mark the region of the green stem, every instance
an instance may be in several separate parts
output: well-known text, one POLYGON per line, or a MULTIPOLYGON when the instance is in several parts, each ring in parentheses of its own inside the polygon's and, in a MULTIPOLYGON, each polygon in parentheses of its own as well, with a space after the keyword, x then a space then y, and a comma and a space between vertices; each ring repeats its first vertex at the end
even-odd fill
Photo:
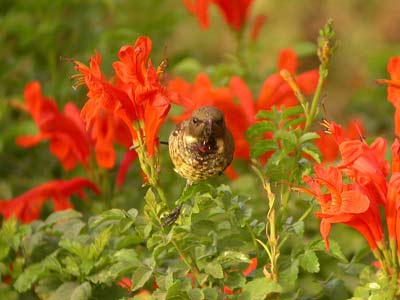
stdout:
POLYGON ((324 82, 327 77, 328 72, 327 67, 326 65, 322 64, 319 69, 319 79, 317 85, 317 87, 313 97, 310 109, 307 115, 306 123, 305 125, 304 132, 308 131, 312 123, 316 117, 318 110, 317 112, 318 105, 324 82))

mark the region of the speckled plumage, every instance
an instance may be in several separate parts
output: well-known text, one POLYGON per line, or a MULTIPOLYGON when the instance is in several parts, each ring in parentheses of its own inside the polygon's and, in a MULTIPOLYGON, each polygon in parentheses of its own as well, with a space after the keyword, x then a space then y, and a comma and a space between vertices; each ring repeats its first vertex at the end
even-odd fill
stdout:
POLYGON ((208 106, 195 110, 190 118, 178 124, 175 129, 170 135, 169 140, 169 150, 171 159, 175 167, 175 171, 181 176, 188 180, 189 183, 201 181, 221 173, 228 167, 232 160, 234 149, 234 140, 228 128, 226 127, 222 112, 214 107, 208 106))

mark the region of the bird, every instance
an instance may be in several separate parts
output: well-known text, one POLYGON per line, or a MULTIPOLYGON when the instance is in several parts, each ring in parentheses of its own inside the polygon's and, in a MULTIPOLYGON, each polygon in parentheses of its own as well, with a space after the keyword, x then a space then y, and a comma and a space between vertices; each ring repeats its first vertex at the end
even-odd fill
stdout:
POLYGON ((191 116, 187 119, 176 125, 175 129, 170 134, 168 142, 169 148, 169 153, 175 170, 179 175, 187 180, 187 184, 195 183, 206 180, 214 176, 222 174, 232 161, 234 150, 234 140, 232 134, 226 125, 223 112, 217 108, 212 106, 205 106, 193 111, 191 116))

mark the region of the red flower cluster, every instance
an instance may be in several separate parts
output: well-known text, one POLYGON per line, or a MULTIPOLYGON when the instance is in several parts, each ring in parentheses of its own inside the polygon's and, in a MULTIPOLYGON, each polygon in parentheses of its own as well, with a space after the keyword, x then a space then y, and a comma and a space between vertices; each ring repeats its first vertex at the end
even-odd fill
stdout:
POLYGON ((82 109, 81 116, 89 127, 94 126, 100 117, 109 114, 121 120, 129 129, 131 142, 135 142, 139 139, 145 141, 149 157, 153 156, 157 145, 157 134, 170 109, 169 94, 166 88, 160 84, 159 73, 152 65, 149 59, 152 43, 148 37, 139 37, 133 46, 122 46, 118 55, 120 60, 113 64, 115 75, 115 83, 107 81, 100 69, 101 57, 98 53, 91 57, 89 66, 76 62, 76 69, 82 73, 75 76, 78 80, 77 85, 86 84, 88 91, 88 100, 82 109))
POLYGON ((371 145, 367 145, 362 139, 354 140, 347 138, 344 129, 332 122, 329 125, 329 130, 338 145, 343 162, 339 166, 325 168, 320 165, 315 165, 315 177, 305 176, 304 180, 310 188, 299 189, 315 197, 321 207, 321 211, 315 215, 321 219, 320 232, 329 250, 328 236, 333 223, 341 223, 352 227, 359 231, 367 240, 372 250, 382 247, 384 239, 384 232, 379 208, 384 206, 388 229, 389 239, 396 241, 400 246, 400 223, 397 216, 400 211, 400 144, 397 139, 392 146, 392 174, 390 180, 386 180, 389 173, 389 164, 384 158, 386 147, 386 141, 382 138, 376 139, 371 145))
MULTIPOLYGON (((174 79, 169 82, 169 89, 179 95, 178 99, 173 99, 176 104, 183 106, 184 110, 183 114, 173 119, 178 122, 187 118, 193 110, 203 106, 210 105, 217 107, 224 112, 227 126, 232 133, 235 141, 235 147, 234 158, 245 159, 249 159, 249 146, 245 135, 247 130, 255 121, 254 116, 257 110, 269 110, 274 106, 280 107, 281 106, 289 107, 299 103, 291 88, 277 72, 266 79, 257 99, 255 100, 250 90, 242 79, 238 77, 233 77, 227 87, 223 87, 215 88, 206 74, 199 74, 196 78, 194 83, 188 83, 184 79, 178 78, 174 79)), ((311 94, 315 91, 319 76, 318 70, 311 70, 296 76, 296 80, 300 88, 304 94, 311 94)), ((296 72, 298 64, 298 58, 295 52, 290 49, 285 49, 280 52, 278 60, 278 70, 286 69, 292 73, 296 72)), ((229 175, 233 175, 231 168, 227 170, 229 175)))
POLYGON ((21 195, 11 200, 0 200, 0 214, 7 219, 13 216, 25 223, 28 223, 38 219, 42 207, 47 200, 51 199, 54 207, 54 211, 64 210, 72 207, 72 206, 68 199, 73 194, 77 194, 80 198, 84 198, 85 196, 83 188, 88 188, 99 195, 100 192, 96 185, 84 178, 76 178, 69 180, 56 180, 48 182, 36 187, 21 195))

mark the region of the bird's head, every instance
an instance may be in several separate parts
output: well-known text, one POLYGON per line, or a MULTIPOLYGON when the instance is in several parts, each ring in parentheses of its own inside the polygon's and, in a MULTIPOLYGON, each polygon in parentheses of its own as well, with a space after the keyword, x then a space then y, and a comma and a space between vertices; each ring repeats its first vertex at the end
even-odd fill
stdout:
POLYGON ((216 108, 211 106, 205 106, 194 111, 188 121, 188 124, 186 128, 186 135, 192 138, 198 142, 202 142, 207 143, 211 140, 216 140, 219 138, 223 137, 224 133, 226 129, 223 112, 216 108))

